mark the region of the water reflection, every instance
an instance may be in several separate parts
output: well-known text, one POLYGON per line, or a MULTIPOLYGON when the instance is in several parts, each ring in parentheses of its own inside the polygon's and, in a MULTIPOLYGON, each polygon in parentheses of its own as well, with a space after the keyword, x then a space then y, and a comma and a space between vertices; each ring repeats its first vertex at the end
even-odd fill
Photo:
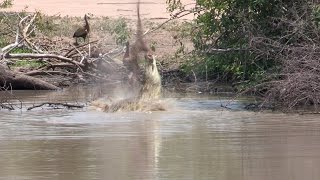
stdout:
POLYGON ((172 110, 165 112, 143 113, 124 113, 108 114, 89 110, 73 111, 62 110, 48 111, 1 111, 0 124, 0 179, 66 179, 71 180, 86 179, 118 179, 129 180, 170 179, 174 180, 183 179, 255 180, 316 179, 320 178, 320 124, 317 116, 306 116, 248 112, 238 110, 243 106, 241 102, 236 102, 233 106, 235 110, 224 110, 220 108, 221 100, 213 97, 178 97, 170 100, 174 105, 172 110))

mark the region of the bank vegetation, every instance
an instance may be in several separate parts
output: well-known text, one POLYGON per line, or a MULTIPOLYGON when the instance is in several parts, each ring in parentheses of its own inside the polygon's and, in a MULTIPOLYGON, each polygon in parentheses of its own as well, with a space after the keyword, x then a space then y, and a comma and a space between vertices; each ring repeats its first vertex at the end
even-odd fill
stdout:
POLYGON ((318 1, 306 0, 295 0, 291 1, 279 0, 251 0, 247 1, 237 0, 214 1, 198 0, 195 4, 186 6, 178 0, 166 0, 173 14, 179 11, 189 11, 197 15, 192 31, 192 39, 195 49, 192 54, 188 54, 189 61, 182 67, 191 74, 195 73, 205 81, 216 81, 225 82, 234 86, 238 92, 255 95, 261 98, 261 103, 256 107, 270 107, 285 110, 304 109, 319 110, 320 96, 320 80, 319 76, 320 66, 320 5, 318 1))
MULTIPOLYGON (((284 110, 307 109, 319 112, 320 94, 320 28, 320 6, 317 1, 307 0, 286 1, 282 0, 251 0, 247 1, 237 0, 212 1, 198 0, 193 4, 184 5, 178 0, 167 0, 168 9, 172 14, 171 18, 163 24, 149 22, 149 27, 145 33, 150 34, 165 30, 170 31, 169 35, 158 36, 150 42, 151 48, 160 54, 159 66, 161 74, 164 79, 164 85, 175 84, 174 90, 186 90, 182 83, 191 82, 198 91, 216 92, 219 84, 228 84, 238 95, 247 94, 254 95, 260 100, 256 108, 270 108, 284 110), (182 18, 189 14, 195 14, 195 19, 191 22, 174 23, 174 19, 182 18), (161 48, 161 44, 174 44, 174 48, 161 48), (206 86, 196 86, 202 83, 206 86)), ((118 72, 124 72, 121 60, 126 42, 134 35, 128 20, 124 19, 95 18, 93 26, 97 32, 79 46, 74 46, 71 36, 77 26, 81 25, 82 19, 65 17, 49 17, 39 12, 35 13, 20 12, 14 13, 1 12, 0 42, 1 72, 11 72, 5 75, 15 78, 8 78, 4 81, 0 81, 2 89, 10 89, 14 83, 9 82, 17 79, 21 81, 34 81, 32 77, 37 78, 39 84, 47 89, 53 89, 73 83, 87 83, 105 81, 122 81, 126 76, 118 72)), ((5 0, 0 6, 4 8, 11 5, 10 0, 5 0)))

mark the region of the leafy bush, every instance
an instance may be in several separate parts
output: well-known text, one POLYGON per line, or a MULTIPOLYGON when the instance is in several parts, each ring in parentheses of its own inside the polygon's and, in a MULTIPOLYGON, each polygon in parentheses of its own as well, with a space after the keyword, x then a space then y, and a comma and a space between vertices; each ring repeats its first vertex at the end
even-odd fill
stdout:
POLYGON ((123 45, 129 40, 130 36, 130 30, 127 23, 125 18, 120 17, 120 18, 113 20, 109 23, 107 29, 113 36, 116 43, 116 44, 121 45, 123 45))
POLYGON ((0 2, 0 8, 7 8, 12 6, 13 0, 2 0, 4 1, 0 2))
MULTIPOLYGON (((203 74, 203 69, 205 69, 211 78, 215 78, 219 77, 225 80, 233 82, 246 80, 253 81, 262 74, 266 74, 268 71, 276 69, 281 70, 277 66, 281 65, 278 60, 271 51, 267 54, 262 54, 257 51, 252 51, 252 41, 257 37, 267 37, 271 39, 281 39, 282 43, 294 43, 300 40, 296 34, 290 35, 294 27, 290 24, 286 24, 282 21, 284 17, 294 21, 296 17, 311 17, 311 15, 305 8, 312 3, 307 0, 292 1, 278 0, 250 0, 246 1, 240 0, 226 0, 222 1, 218 0, 209 1, 205 0, 197 0, 196 4, 192 10, 197 16, 194 27, 190 30, 192 33, 192 40, 194 44, 196 54, 205 60, 195 65, 199 67, 189 67, 199 70, 198 74, 203 74), (215 49, 228 49, 223 52, 215 51, 215 49)), ((166 0, 169 5, 168 9, 174 12, 185 8, 179 0, 166 0)), ((315 5, 313 13, 314 21, 319 22, 320 16, 320 7, 315 5)))
MULTIPOLYGON (((190 67, 198 71, 198 74, 203 75, 204 69, 207 77, 212 78, 218 78, 232 82, 236 82, 241 89, 245 88, 249 86, 263 94, 265 98, 264 101, 267 105, 288 109, 304 106, 308 107, 313 106, 314 110, 318 111, 320 107, 320 83, 319 79, 320 65, 319 61, 320 57, 320 33, 319 29, 320 17, 320 7, 318 1, 304 0, 297 0, 293 1, 281 0, 250 0, 246 1, 240 0, 214 0, 210 1, 204 0, 197 0, 194 10, 197 16, 193 39, 194 44, 199 61, 186 63, 184 69, 188 70, 190 67)), ((177 3, 177 0, 168 0, 173 8, 172 4, 177 3)))

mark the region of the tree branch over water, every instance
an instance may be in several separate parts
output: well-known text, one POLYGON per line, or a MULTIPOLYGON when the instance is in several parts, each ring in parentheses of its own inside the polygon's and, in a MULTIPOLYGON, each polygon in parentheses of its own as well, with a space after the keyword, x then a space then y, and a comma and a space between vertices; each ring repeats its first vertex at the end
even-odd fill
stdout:
POLYGON ((31 107, 27 108, 28 111, 33 109, 41 107, 47 105, 50 107, 57 108, 60 106, 61 107, 72 108, 82 108, 85 106, 83 105, 77 105, 65 103, 58 103, 48 102, 44 102, 46 103, 42 103, 38 105, 35 105, 31 107))

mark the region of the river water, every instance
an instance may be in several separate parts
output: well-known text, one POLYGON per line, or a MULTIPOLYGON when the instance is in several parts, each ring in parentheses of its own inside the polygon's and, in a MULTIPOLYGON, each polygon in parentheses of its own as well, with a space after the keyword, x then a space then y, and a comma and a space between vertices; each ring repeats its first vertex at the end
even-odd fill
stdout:
MULTIPOLYGON (((101 93, 112 94, 119 92, 121 88, 110 88, 94 91, 90 88, 83 88, 79 87, 56 92, 42 92, 29 91, 13 92, 15 98, 24 102, 22 108, 14 111, 0 110, 0 180, 42 180, 51 179, 74 180, 102 179, 119 180, 192 180, 207 180, 211 179, 224 180, 318 180, 320 176, 320 118, 315 115, 287 115, 279 113, 259 112, 249 112, 242 109, 247 100, 236 101, 231 105, 231 109, 222 109, 219 104, 226 103, 226 99, 198 94, 191 96, 173 94, 165 96, 170 109, 164 112, 124 112, 109 114, 88 109, 74 110, 57 109, 53 110, 35 109, 31 111, 25 111, 26 107, 46 101, 68 102, 72 101, 82 103, 92 100, 101 93)), ((2 99, 12 95, 1 93, 2 99)))

